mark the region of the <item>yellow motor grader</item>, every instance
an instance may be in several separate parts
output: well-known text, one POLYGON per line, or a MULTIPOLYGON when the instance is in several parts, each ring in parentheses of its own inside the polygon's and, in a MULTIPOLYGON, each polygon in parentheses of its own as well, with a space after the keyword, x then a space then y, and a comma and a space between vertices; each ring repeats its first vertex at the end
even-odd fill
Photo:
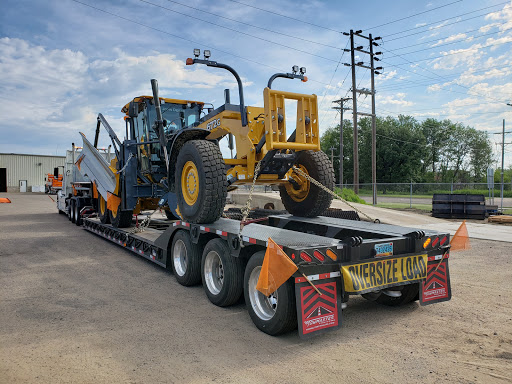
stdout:
MULTIPOLYGON (((320 149, 319 122, 317 96, 274 90, 271 85, 276 78, 299 79, 306 82, 305 68, 293 67, 292 73, 277 73, 272 76, 263 92, 264 107, 245 106, 242 82, 236 71, 228 65, 209 60, 210 51, 204 50, 204 59, 199 59, 200 51, 196 49, 193 57, 186 60, 187 65, 201 64, 227 70, 233 74, 238 84, 239 105, 230 104, 229 90, 225 90, 225 103, 216 109, 205 109, 205 102, 159 98, 157 80, 151 80, 153 96, 138 96, 121 109, 126 115, 126 140, 121 142, 100 113, 95 144, 101 123, 108 130, 117 156, 110 166, 97 167, 93 162, 85 168, 97 187, 101 217, 119 227, 131 225, 131 215, 143 209, 151 209, 159 205, 164 207, 169 218, 181 218, 192 223, 210 223, 216 221, 223 213, 228 190, 244 184, 252 184, 256 176, 256 184, 277 185, 285 208, 294 215, 310 217, 320 215, 330 206, 332 196, 312 183, 309 178, 315 179, 329 189, 334 188, 334 170, 328 158, 320 149), (296 102, 296 123, 293 131, 287 130, 286 101, 296 102), (235 158, 223 158, 219 146, 219 140, 228 136, 230 149, 236 148, 235 158), (111 175, 94 174, 97 168, 110 169, 111 175)), ((93 147, 89 142, 84 138, 84 146, 93 147)))

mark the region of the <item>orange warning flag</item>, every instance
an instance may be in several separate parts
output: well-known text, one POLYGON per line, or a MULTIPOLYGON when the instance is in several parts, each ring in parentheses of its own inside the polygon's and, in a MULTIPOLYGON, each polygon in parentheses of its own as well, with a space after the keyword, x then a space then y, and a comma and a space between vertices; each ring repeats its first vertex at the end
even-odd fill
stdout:
POLYGON ((451 247, 451 251, 467 250, 471 249, 470 244, 468 231, 466 225, 466 221, 464 220, 461 225, 458 229, 455 234, 452 238, 450 243, 451 247))
POLYGON ((284 283, 289 279, 298 268, 280 247, 269 236, 267 248, 261 270, 257 284, 256 289, 266 296, 268 296, 274 292, 284 283))

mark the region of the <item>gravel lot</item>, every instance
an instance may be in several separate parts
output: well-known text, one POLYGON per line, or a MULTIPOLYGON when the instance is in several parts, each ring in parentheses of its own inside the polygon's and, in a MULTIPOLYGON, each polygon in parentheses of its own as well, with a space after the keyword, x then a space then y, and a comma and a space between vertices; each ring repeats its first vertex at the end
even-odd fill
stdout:
POLYGON ((474 240, 470 251, 453 253, 450 260, 453 300, 421 308, 416 302, 400 308, 383 307, 358 297, 351 299, 344 313, 342 329, 302 342, 296 332, 279 337, 271 337, 259 331, 253 326, 243 302, 228 308, 217 308, 208 301, 201 287, 184 288, 177 283, 171 273, 70 223, 64 215, 57 214, 54 203, 45 195, 19 194, 0 194, 11 199, 13 203, 0 205, 0 383, 199 383, 210 382, 233 383, 296 383, 300 382, 393 383, 420 382, 503 383, 512 381, 512 252, 508 243, 474 240))

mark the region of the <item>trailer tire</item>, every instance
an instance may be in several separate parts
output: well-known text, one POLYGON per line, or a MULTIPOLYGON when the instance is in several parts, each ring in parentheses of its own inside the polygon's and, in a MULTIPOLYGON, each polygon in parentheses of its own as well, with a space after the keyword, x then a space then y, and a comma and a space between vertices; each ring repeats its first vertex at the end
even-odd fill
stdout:
POLYGON ((75 200, 74 203, 74 213, 75 223, 78 227, 79 226, 82 224, 82 220, 80 214, 80 207, 79 200, 75 200))
POLYGON ((266 333, 273 336, 288 332, 297 328, 296 304, 293 284, 289 280, 280 286, 273 294, 267 297, 257 290, 256 286, 264 259, 265 251, 258 251, 249 260, 245 269, 244 282, 244 295, 246 304, 250 317, 257 328, 266 333))
MULTIPOLYGON (((305 217, 312 217, 322 215, 330 206, 333 198, 332 195, 306 180, 301 175, 294 172, 293 176, 298 182, 300 188, 296 188, 292 183, 287 183, 279 187, 281 199, 287 211, 293 215, 305 217)), ((334 189, 334 170, 332 164, 326 154, 321 151, 302 151, 297 159, 296 166, 311 177, 319 182, 330 190, 334 189)))
POLYGON ((115 214, 110 210, 108 210, 109 218, 111 223, 113 227, 118 228, 126 228, 131 226, 132 222, 133 210, 121 210, 119 206, 115 214))
POLYGON ((189 232, 184 230, 179 230, 174 237, 172 242, 171 265, 173 273, 178 283, 184 286, 190 286, 199 284, 201 281, 201 265, 202 249, 201 244, 193 244, 189 232))
POLYGON ((418 295, 419 291, 419 282, 414 284, 410 284, 399 287, 396 289, 400 288, 401 296, 397 297, 392 297, 382 293, 376 295, 371 293, 362 295, 365 299, 376 302, 383 305, 390 306, 401 306, 409 303, 415 300, 418 295))
POLYGON ((219 219, 222 214, 226 202, 227 192, 227 181, 224 161, 220 150, 217 144, 206 140, 192 140, 185 143, 178 154, 176 166, 175 181, 179 210, 184 220, 193 223, 211 223, 219 219))
POLYGON ((75 205, 76 203, 74 199, 71 199, 70 202, 70 219, 72 223, 76 223, 75 210, 75 205))
POLYGON ((231 305, 239 300, 243 291, 243 280, 244 276, 243 263, 240 258, 231 256, 230 251, 226 242, 219 238, 208 241, 205 247, 202 255, 201 268, 201 274, 203 287, 208 298, 212 303, 218 306, 223 307, 231 305))
POLYGON ((65 202, 67 202, 66 213, 67 216, 69 221, 72 221, 72 212, 71 203, 71 199, 69 199, 65 202))
POLYGON ((110 216, 109 211, 107 208, 107 203, 104 198, 100 195, 98 197, 98 216, 102 224, 109 224, 110 222, 110 216))

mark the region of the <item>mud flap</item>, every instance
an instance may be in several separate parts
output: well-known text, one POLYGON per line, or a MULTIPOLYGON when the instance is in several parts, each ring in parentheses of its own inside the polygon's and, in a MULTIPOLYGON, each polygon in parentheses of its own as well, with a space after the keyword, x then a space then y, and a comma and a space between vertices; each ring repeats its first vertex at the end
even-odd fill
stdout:
POLYGON ((319 295, 313 287, 303 277, 295 278, 295 284, 296 302, 299 336, 304 339, 326 332, 341 328, 342 307, 341 309, 342 283, 340 277, 329 277, 335 273, 319 274, 317 280, 313 280, 314 285, 323 295, 319 295))
POLYGON ((439 256, 434 256, 430 257, 427 266, 427 278, 421 282, 420 289, 420 304, 423 306, 431 304, 451 300, 451 289, 448 262, 448 254, 447 252, 441 262, 439 256))

